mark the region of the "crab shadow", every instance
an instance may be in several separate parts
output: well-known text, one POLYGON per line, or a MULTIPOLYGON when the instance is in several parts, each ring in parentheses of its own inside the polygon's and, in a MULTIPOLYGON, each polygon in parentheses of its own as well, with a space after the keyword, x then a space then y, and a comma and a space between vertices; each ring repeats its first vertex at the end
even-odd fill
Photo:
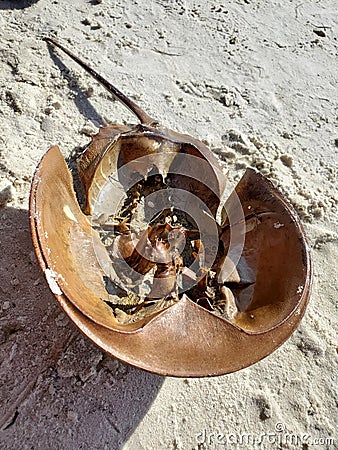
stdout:
POLYGON ((20 9, 24 9, 31 6, 39 1, 40 0, 1 0, 0 3, 0 10, 9 10, 20 9))
POLYGON ((36 262, 30 235, 28 211, 6 207, 0 210, 0 248, 1 254, 0 277, 1 314, 0 343, 0 397, 2 406, 0 444, 0 448, 19 448, 24 441, 26 448, 44 448, 63 448, 120 449, 146 414, 162 385, 164 378, 123 364, 105 354, 81 336, 56 303, 36 262))
POLYGON ((77 108, 81 115, 86 119, 92 122, 95 126, 106 125, 106 123, 102 116, 98 113, 88 100, 88 94, 83 91, 80 86, 77 80, 71 75, 69 70, 67 67, 56 54, 52 46, 48 45, 49 54, 54 63, 59 69, 62 75, 66 79, 69 88, 75 95, 74 101, 77 108))

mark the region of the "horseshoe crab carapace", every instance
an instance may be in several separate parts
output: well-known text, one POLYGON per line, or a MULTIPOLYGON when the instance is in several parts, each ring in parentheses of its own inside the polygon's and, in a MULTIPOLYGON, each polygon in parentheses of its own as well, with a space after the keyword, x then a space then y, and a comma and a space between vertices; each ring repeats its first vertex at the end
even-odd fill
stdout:
POLYGON ((51 289, 63 309, 84 334, 106 352, 130 364, 159 374, 177 376, 209 376, 229 373, 248 366, 270 354, 290 336, 299 323, 307 305, 311 284, 311 258, 304 232, 296 212, 278 189, 258 171, 248 168, 240 181, 225 203, 221 201, 225 184, 225 176, 217 159, 205 144, 196 139, 165 128, 145 113, 132 101, 54 39, 46 38, 47 42, 61 49, 78 63, 137 116, 141 123, 135 126, 111 124, 100 129, 78 160, 78 170, 86 195, 85 204, 80 207, 73 186, 72 176, 58 147, 52 147, 41 160, 33 178, 30 203, 32 237, 37 257, 51 289))

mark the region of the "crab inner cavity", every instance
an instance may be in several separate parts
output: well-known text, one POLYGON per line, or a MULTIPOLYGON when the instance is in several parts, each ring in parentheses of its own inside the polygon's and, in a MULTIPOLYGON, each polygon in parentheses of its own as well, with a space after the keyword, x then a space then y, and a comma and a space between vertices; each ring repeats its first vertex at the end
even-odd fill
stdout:
MULTIPOLYGON (((151 174, 138 181, 122 195, 117 180, 111 180, 107 185, 110 191, 105 195, 110 197, 113 213, 103 212, 93 214, 93 227, 97 230, 112 262, 109 276, 105 277, 105 284, 109 297, 108 303, 112 308, 118 321, 125 323, 132 322, 164 309, 177 302, 184 293, 203 307, 230 319, 238 310, 232 290, 217 278, 219 267, 223 262, 221 256, 224 250, 224 244, 219 238, 219 230, 210 212, 205 210, 201 212, 199 217, 193 217, 187 212, 188 208, 179 209, 170 205, 177 205, 177 201, 173 201, 173 196, 177 195, 177 189, 172 190, 170 175, 151 174)), ((188 197, 186 202, 198 200, 188 197)), ((253 279, 248 281, 248 286, 254 283, 253 279)), ((196 205, 191 209, 196 210, 196 205)))

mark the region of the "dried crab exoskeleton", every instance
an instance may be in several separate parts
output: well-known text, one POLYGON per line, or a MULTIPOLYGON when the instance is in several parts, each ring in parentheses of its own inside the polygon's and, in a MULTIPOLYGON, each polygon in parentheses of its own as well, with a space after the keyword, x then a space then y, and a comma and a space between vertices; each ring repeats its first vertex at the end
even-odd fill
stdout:
POLYGON ((241 369, 267 356, 287 339, 296 328, 305 310, 311 287, 311 262, 309 248, 300 222, 293 208, 278 190, 256 170, 248 169, 225 203, 220 201, 224 191, 225 177, 217 159, 207 147, 197 139, 166 129, 63 46, 52 39, 47 40, 68 54, 137 116, 142 124, 135 126, 109 125, 100 129, 78 160, 78 171, 86 193, 85 203, 81 209, 74 190, 72 176, 58 147, 52 147, 40 161, 33 179, 30 204, 32 236, 36 253, 50 287, 63 309, 85 335, 105 351, 126 362, 149 371, 176 376, 201 376, 225 374, 241 369))

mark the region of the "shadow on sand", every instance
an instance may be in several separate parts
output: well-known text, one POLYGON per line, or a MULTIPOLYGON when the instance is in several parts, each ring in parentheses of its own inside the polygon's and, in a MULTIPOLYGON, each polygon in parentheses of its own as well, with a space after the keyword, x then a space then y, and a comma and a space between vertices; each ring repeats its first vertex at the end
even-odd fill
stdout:
POLYGON ((120 449, 133 432, 149 409, 163 382, 164 378, 125 365, 106 355, 81 336, 60 309, 50 291, 36 261, 30 236, 28 211, 6 207, 0 210, 0 296, 1 300, 0 337, 0 381, 1 425, 0 448, 23 448, 44 448, 71 449, 75 448, 108 449, 120 449))
POLYGON ((40 0, 0 0, 0 10, 7 10, 24 9, 31 6, 39 1, 40 0))
MULTIPOLYGON (((76 94, 74 100, 79 112, 85 119, 89 120, 96 126, 105 125, 106 123, 102 116, 98 113, 88 100, 88 95, 81 89, 77 80, 71 75, 69 70, 67 67, 56 54, 53 46, 47 44, 51 59, 59 69, 62 75, 67 81, 69 89, 76 94)), ((65 55, 65 59, 67 58, 65 55)))

